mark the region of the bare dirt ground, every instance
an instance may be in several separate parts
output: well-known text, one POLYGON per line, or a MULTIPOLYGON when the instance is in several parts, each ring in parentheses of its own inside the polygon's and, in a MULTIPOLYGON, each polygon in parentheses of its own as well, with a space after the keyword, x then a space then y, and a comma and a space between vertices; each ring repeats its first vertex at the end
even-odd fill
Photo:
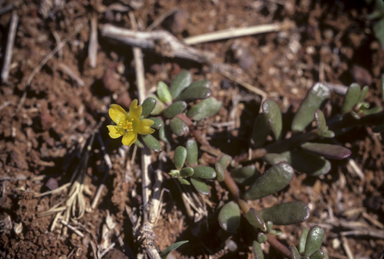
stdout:
MULTIPOLYGON (((124 0, 119 1, 83 0, 52 0, 32 1, 0 0, 0 41, 2 65, 4 59, 11 18, 13 14, 19 15, 8 79, 2 82, 0 90, 0 258, 95 258, 95 251, 115 243, 114 247, 104 258, 132 258, 141 251, 140 243, 133 236, 127 213, 139 216, 142 209, 140 155, 132 156, 132 149, 120 147, 121 141, 109 139, 103 118, 109 119, 107 115, 110 103, 117 103, 126 108, 138 96, 132 48, 109 40, 101 35, 101 29, 106 23, 125 28, 132 28, 129 12, 136 18, 138 30, 144 30, 166 13, 171 13, 152 30, 168 30, 180 40, 188 37, 225 29, 286 22, 291 25, 289 29, 192 45, 197 49, 216 53, 215 62, 230 65, 242 70, 237 82, 224 76, 211 65, 194 62, 179 58, 167 58, 150 51, 144 51, 145 81, 147 93, 153 92, 158 81, 170 82, 181 69, 191 70, 194 80, 207 78, 212 82, 213 96, 224 103, 223 108, 206 123, 206 133, 212 145, 231 155, 246 151, 254 119, 260 107, 260 95, 238 83, 244 82, 265 92, 269 98, 277 102, 288 121, 310 87, 317 81, 346 85, 356 82, 370 86, 367 101, 381 105, 380 78, 384 71, 384 51, 373 35, 371 23, 365 16, 372 10, 362 2, 344 1, 289 0, 285 1, 217 0, 206 1, 124 0), (79 151, 98 127, 107 152, 111 158, 113 166, 108 173, 97 134, 90 151, 86 170, 84 194, 85 214, 72 223, 81 232, 82 236, 69 229, 64 235, 61 220, 51 229, 56 214, 42 215, 68 196, 68 188, 54 194, 39 197, 35 194, 53 190, 68 183, 85 154, 79 151), (96 66, 91 66, 92 52, 89 47, 92 21, 96 23, 97 39, 96 66), (92 206, 97 190, 102 183, 106 171, 105 186, 98 201, 92 206), (35 74, 30 75, 55 48, 59 48, 35 74), (105 235, 105 228, 114 229, 105 235)), ((314 179, 298 174, 286 192, 262 199, 256 206, 262 208, 278 202, 298 199, 310 204, 311 216, 306 223, 282 228, 283 234, 278 238, 284 243, 297 245, 301 228, 319 224, 326 230, 324 249, 331 258, 378 258, 384 250, 383 230, 384 208, 384 154, 382 142, 369 128, 358 128, 335 140, 353 150, 351 159, 333 163, 333 170, 323 177, 314 179)), ((253 258, 251 247, 252 235, 244 239, 246 227, 241 228, 234 236, 224 233, 217 223, 217 214, 224 201, 228 200, 228 191, 219 184, 212 184, 213 193, 205 199, 206 214, 197 222, 188 215, 175 182, 166 174, 173 166, 168 158, 163 165, 163 188, 170 190, 164 194, 164 204, 154 229, 156 247, 161 251, 176 241, 189 240, 188 244, 173 252, 174 258, 253 258), (237 245, 236 249, 229 250, 228 240, 237 245)), ((340 109, 341 96, 333 92, 331 102, 334 110, 340 109)), ((270 251, 269 258, 280 258, 276 252, 270 251)), ((153 154, 154 168, 159 165, 153 154)), ((165 156, 173 153, 165 148, 165 156)))

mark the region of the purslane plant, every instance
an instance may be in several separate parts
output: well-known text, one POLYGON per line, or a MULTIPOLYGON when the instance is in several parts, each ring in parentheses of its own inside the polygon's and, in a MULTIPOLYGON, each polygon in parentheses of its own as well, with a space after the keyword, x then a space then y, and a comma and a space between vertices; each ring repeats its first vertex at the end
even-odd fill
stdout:
MULTIPOLYGON (((257 200, 282 190, 291 182, 295 171, 312 176, 318 176, 328 173, 331 167, 330 159, 344 159, 350 155, 351 151, 344 147, 326 141, 345 132, 352 126, 361 125, 378 125, 373 129, 379 132, 383 131, 383 112, 381 107, 369 108, 364 99, 368 91, 368 87, 361 88, 356 84, 351 85, 346 93, 340 114, 335 114, 328 123, 321 109, 330 97, 330 90, 319 82, 311 88, 294 117, 290 130, 283 129, 282 116, 277 104, 271 100, 267 100, 262 103, 262 108, 255 121, 249 147, 253 147, 251 154, 241 154, 233 158, 212 147, 198 129, 199 121, 214 115, 223 104, 212 97, 208 79, 192 82, 190 72, 182 71, 168 87, 165 83, 159 82, 156 95, 152 95, 144 101, 142 120, 150 114, 158 117, 147 118, 153 121, 152 125, 146 122, 145 126, 159 129, 159 139, 165 143, 176 142, 183 142, 184 138, 178 139, 172 137, 171 132, 177 137, 193 135, 184 145, 179 145, 174 151, 174 163, 176 168, 169 173, 183 184, 192 184, 199 193, 209 194, 210 190, 205 180, 216 179, 226 185, 233 199, 221 208, 218 218, 221 227, 228 232, 235 232, 239 226, 242 214, 255 229, 256 239, 253 244, 253 251, 256 258, 264 258, 260 244, 266 241, 288 258, 324 258, 328 257, 320 250, 325 231, 316 226, 304 233, 298 249, 293 246, 287 248, 274 237, 278 232, 272 225, 286 225, 299 223, 309 219, 309 209, 307 205, 299 201, 279 204, 259 212, 249 206, 246 200, 257 200), (210 152, 216 159, 198 164, 198 156, 199 150, 210 152), (242 163, 251 161, 268 164, 264 173, 258 172, 254 164, 243 167, 242 163), (197 105, 192 101, 203 99, 197 105), (286 138, 288 131, 293 136, 286 138), (273 141, 267 139, 271 133, 273 141), (319 138, 318 143, 310 142, 319 138), (239 184, 246 187, 239 189, 239 184), (213 164, 212 168, 206 164, 213 164)), ((162 145, 149 134, 143 137, 144 143, 153 150, 159 151, 162 145), (151 136, 151 141, 146 141, 146 136, 151 136)), ((123 135, 121 129, 133 129, 133 125, 128 125, 126 119, 121 123, 113 118, 118 127, 114 136, 123 135)), ((130 145, 134 142, 130 136, 130 145)))

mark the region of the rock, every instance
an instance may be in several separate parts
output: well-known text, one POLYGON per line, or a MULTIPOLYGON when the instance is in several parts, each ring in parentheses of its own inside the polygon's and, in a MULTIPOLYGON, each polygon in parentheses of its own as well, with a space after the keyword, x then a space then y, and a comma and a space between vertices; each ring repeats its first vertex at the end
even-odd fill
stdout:
POLYGON ((174 12, 174 13, 170 18, 165 20, 164 23, 165 27, 173 34, 179 34, 183 32, 186 28, 186 27, 188 20, 188 14, 186 11, 182 10, 178 10, 174 12))
POLYGON ((106 70, 104 74, 102 79, 104 88, 108 91, 110 92, 114 92, 118 90, 122 85, 122 83, 119 79, 118 80, 119 76, 116 72, 117 64, 111 64, 106 70))

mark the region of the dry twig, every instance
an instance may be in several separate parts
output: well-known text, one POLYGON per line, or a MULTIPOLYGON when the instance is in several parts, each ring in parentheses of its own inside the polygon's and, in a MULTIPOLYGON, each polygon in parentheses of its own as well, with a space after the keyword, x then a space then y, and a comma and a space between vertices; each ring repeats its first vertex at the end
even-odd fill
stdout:
POLYGON ((97 17, 96 15, 92 15, 90 22, 90 38, 89 43, 88 52, 90 63, 91 68, 95 68, 97 63, 97 49, 98 45, 97 36, 97 17))
POLYGON ((217 31, 210 33, 189 37, 184 39, 184 43, 188 45, 192 45, 206 42, 219 40, 239 37, 257 34, 272 32, 283 30, 285 30, 291 27, 290 23, 286 22, 284 23, 280 23, 260 25, 252 26, 244 28, 232 28, 225 30, 217 31))
POLYGON ((62 63, 60 63, 57 65, 60 70, 67 75, 74 81, 75 81, 77 85, 82 86, 86 85, 85 84, 83 80, 73 71, 66 65, 62 63))
POLYGON ((14 43, 18 21, 19 18, 16 12, 13 12, 12 15, 10 22, 9 32, 8 34, 5 52, 3 67, 1 74, 1 78, 3 83, 8 81, 9 71, 10 73, 10 67, 12 56, 14 43))

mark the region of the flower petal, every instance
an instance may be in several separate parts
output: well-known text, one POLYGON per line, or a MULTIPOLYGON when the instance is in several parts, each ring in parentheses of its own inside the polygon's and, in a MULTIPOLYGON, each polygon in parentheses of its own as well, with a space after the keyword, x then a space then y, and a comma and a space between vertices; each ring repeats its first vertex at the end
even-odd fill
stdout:
POLYGON ((137 127, 136 129, 138 134, 144 135, 151 134, 156 130, 153 129, 149 127, 153 125, 154 121, 149 119, 141 119, 143 120, 139 120, 138 124, 137 122, 137 127))
POLYGON ((109 110, 109 115, 114 122, 119 125, 123 124, 124 123, 128 120, 128 115, 126 111, 120 106, 116 104, 112 104, 110 109, 109 110))
POLYGON ((109 130, 109 136, 114 139, 121 137, 123 134, 124 136, 124 131, 121 127, 114 125, 109 125, 107 126, 109 130))
POLYGON ((136 99, 132 101, 130 105, 129 113, 130 117, 134 119, 135 120, 139 120, 140 117, 142 113, 142 107, 141 105, 137 105, 138 101, 137 99, 136 99))
POLYGON ((122 141, 123 144, 126 145, 130 146, 136 141, 137 137, 137 133, 136 133, 132 131, 129 131, 125 134, 124 135, 122 141))

